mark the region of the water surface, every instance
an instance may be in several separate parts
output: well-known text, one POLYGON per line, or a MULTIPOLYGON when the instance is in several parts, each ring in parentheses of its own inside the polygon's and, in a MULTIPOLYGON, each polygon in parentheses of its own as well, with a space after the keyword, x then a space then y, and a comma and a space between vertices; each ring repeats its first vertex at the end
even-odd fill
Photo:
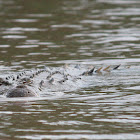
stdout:
POLYGON ((121 70, 108 75, 95 76, 92 83, 89 87, 70 92, 47 93, 39 98, 11 99, 0 98, 0 124, 1 129, 0 134, 0 139, 88 139, 140 139, 140 117, 139 112, 140 98, 139 94, 140 88, 140 71, 140 44, 140 0, 120 0, 116 1, 112 0, 60 0, 44 0, 40 1, 36 0, 25 1, 17 0, 0 0, 0 74, 5 75, 25 69, 41 68, 44 66, 61 66, 65 64, 86 64, 98 67, 104 66, 121 64, 121 70), (131 67, 127 69, 130 65, 131 67))

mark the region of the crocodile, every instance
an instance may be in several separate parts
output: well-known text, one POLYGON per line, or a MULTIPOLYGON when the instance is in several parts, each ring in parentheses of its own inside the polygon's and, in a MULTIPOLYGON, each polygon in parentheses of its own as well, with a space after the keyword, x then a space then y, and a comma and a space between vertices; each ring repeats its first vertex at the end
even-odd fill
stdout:
POLYGON ((100 74, 108 73, 119 68, 121 66, 119 65, 118 65, 114 67, 108 66, 104 68, 103 67, 97 68, 91 66, 87 68, 87 67, 80 65, 65 65, 62 67, 54 67, 56 68, 50 67, 46 67, 42 69, 38 69, 28 70, 22 72, 18 72, 18 74, 15 74, 0 78, 0 86, 1 86, 0 90, 0 94, 2 94, 9 98, 18 97, 39 97, 42 91, 69 91, 74 90, 80 88, 86 87, 87 85, 86 77, 95 75, 100 74))

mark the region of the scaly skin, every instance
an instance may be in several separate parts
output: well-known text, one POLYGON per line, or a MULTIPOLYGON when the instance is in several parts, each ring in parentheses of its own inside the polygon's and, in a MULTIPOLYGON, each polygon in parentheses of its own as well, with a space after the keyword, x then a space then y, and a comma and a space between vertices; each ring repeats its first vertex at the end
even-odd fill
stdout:
POLYGON ((46 88, 48 89, 52 89, 53 91, 54 87, 56 91, 60 91, 65 89, 70 90, 74 87, 75 88, 81 84, 82 86, 82 80, 84 80, 84 76, 91 76, 94 74, 99 74, 106 72, 110 72, 111 70, 115 70, 119 68, 120 65, 117 66, 111 69, 110 70, 110 66, 106 67, 107 68, 102 69, 102 67, 98 69, 95 69, 95 67, 93 67, 88 70, 84 69, 82 71, 79 65, 77 67, 77 65, 69 69, 69 66, 65 66, 64 68, 52 68, 36 70, 32 71, 28 71, 22 72, 17 75, 12 76, 14 75, 9 76, 4 79, 0 78, 0 85, 3 90, 1 91, 2 95, 4 91, 6 96, 6 97, 10 98, 15 97, 35 97, 40 96, 36 93, 46 88), (36 78, 39 77, 38 79, 36 78))

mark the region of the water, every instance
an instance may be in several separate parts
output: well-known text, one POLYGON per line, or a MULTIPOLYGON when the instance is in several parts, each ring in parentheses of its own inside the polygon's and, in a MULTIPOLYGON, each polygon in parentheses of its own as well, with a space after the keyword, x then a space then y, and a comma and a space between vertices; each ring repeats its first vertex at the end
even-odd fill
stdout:
POLYGON ((69 92, 46 93, 39 98, 12 99, 0 98, 0 139, 140 139, 140 117, 139 112, 140 98, 139 94, 140 88, 140 71, 140 53, 139 49, 140 39, 140 27, 139 23, 140 19, 140 0, 120 0, 116 1, 112 0, 60 0, 62 1, 54 0, 41 1, 33 0, 28 1, 14 0, 0 0, 0 75, 6 75, 12 72, 16 72, 24 69, 41 68, 45 65, 50 66, 61 66, 64 64, 84 64, 93 65, 97 67, 121 64, 122 68, 120 71, 114 71, 112 74, 95 76, 92 83, 89 87, 69 92), (125 69, 130 66, 130 69, 125 69))

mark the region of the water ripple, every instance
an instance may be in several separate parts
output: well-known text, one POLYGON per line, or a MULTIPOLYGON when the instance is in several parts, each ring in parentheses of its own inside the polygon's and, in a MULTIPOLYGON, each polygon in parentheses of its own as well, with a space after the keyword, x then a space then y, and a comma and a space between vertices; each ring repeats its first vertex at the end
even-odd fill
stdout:
POLYGON ((88 0, 64 0, 52 2, 50 1, 34 1, 32 0, 23 2, 14 0, 0 0, 0 17, 1 21, 0 28, 1 33, 0 42, 0 69, 1 77, 13 74, 18 74, 17 70, 22 71, 25 69, 41 68, 49 65, 54 66, 61 66, 64 64, 80 64, 85 66, 98 68, 111 65, 111 67, 116 65, 121 64, 121 68, 111 73, 96 74, 83 79, 87 81, 82 88, 71 92, 49 91, 41 92, 41 98, 22 98, 10 99, 0 95, 0 115, 1 131, 0 135, 1 139, 139 139, 139 133, 140 129, 139 125, 140 121, 139 112, 140 99, 139 92, 140 74, 139 70, 140 58, 139 48, 140 36, 139 23, 140 17, 139 0, 98 0, 94 1, 88 0), (87 84, 88 88, 84 88, 87 84))
POLYGON ((16 19, 12 21, 14 22, 27 23, 33 22, 37 22, 39 20, 35 19, 16 19))

